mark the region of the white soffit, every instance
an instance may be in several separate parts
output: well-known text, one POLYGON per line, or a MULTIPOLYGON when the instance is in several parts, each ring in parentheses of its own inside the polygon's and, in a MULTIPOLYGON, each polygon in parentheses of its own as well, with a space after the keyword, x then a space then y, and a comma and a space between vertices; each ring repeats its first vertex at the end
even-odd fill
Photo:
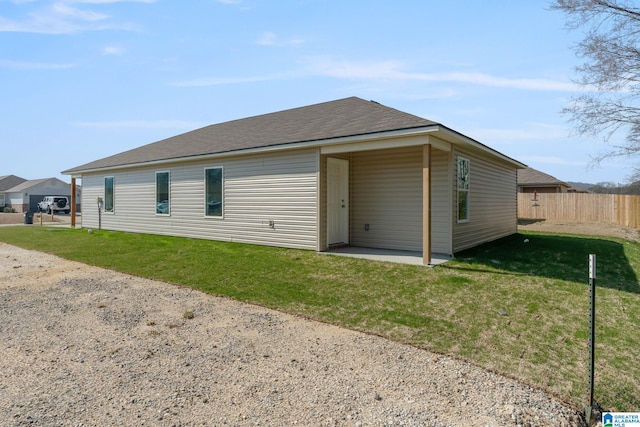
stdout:
POLYGON ((352 152, 376 150, 403 147, 416 146, 431 145, 435 148, 445 151, 451 151, 451 144, 441 140, 425 135, 414 135, 412 136, 387 138, 383 139, 365 141, 323 146, 321 148, 321 154, 336 154, 352 152))

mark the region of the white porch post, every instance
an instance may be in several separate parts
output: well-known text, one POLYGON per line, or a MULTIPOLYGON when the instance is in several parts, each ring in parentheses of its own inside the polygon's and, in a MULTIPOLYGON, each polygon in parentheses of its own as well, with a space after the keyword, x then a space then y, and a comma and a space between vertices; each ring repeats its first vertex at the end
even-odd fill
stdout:
POLYGON ((423 230, 422 234, 423 260, 423 264, 427 265, 431 263, 431 144, 427 144, 423 146, 423 171, 422 188, 423 210, 423 230))

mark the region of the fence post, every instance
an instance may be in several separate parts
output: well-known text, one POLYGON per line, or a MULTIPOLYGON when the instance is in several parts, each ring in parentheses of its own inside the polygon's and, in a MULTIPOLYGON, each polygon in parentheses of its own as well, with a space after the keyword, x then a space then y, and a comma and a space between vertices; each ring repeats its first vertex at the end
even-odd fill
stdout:
POLYGON ((590 295, 590 322, 589 357, 589 397, 588 404, 585 408, 585 419, 590 426, 593 414, 594 400, 594 377, 595 355, 595 322, 596 313, 595 309, 596 299, 596 254, 589 254, 589 273, 590 295))

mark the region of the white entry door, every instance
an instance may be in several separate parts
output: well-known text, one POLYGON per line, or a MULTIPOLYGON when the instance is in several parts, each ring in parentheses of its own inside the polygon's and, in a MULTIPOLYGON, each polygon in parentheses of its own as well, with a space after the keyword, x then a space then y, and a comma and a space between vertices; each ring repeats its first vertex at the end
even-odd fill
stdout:
POLYGON ((327 241, 328 245, 349 244, 349 161, 347 160, 332 158, 327 158, 327 241))

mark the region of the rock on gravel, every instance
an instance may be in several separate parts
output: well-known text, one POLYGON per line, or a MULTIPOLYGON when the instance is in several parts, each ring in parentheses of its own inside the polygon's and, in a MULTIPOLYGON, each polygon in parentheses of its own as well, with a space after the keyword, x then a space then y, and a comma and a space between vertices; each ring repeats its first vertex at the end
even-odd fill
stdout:
POLYGON ((0 413, 1 426, 260 426, 283 425, 327 426, 582 426, 577 413, 541 391, 488 372, 467 363, 376 337, 171 285, 120 274, 0 243, 0 413))

